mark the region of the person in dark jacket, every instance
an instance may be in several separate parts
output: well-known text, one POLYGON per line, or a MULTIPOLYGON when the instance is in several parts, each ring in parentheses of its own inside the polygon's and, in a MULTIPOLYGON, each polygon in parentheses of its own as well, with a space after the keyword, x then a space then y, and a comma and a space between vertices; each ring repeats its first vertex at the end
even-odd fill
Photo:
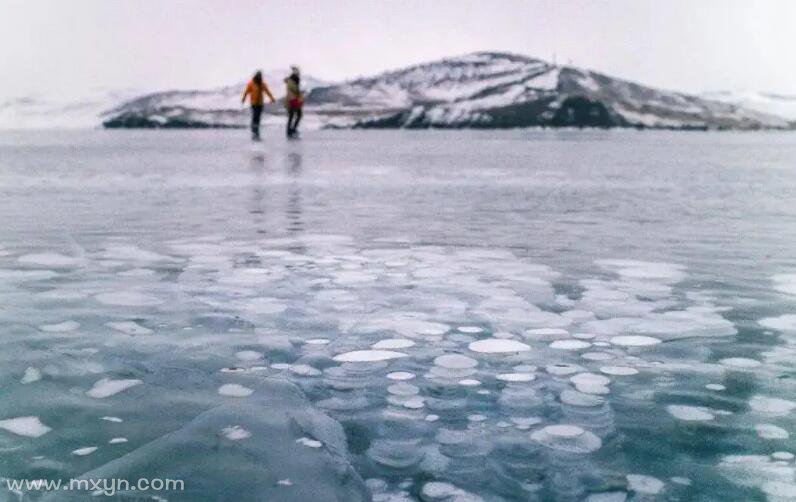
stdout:
POLYGON ((287 136, 290 138, 296 137, 298 133, 297 129, 303 115, 302 111, 304 98, 300 85, 300 73, 298 67, 294 66, 291 69, 291 74, 284 80, 286 85, 286 95, 285 102, 288 116, 287 125, 287 136))

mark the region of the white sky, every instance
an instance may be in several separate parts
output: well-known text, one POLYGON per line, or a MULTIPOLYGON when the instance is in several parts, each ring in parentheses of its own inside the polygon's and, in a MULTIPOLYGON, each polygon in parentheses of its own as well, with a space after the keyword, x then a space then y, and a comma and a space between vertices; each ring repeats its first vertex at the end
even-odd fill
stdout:
POLYGON ((718 89, 759 90, 796 94, 796 0, 344 0, 128 0, 0 0, 0 99, 50 91, 67 97, 89 94, 98 88, 130 87, 144 90, 207 87, 244 81, 255 68, 281 68, 297 62, 305 72, 321 78, 341 79, 478 50, 506 50, 550 60, 555 53, 560 64, 567 62, 655 86, 693 92, 718 89))

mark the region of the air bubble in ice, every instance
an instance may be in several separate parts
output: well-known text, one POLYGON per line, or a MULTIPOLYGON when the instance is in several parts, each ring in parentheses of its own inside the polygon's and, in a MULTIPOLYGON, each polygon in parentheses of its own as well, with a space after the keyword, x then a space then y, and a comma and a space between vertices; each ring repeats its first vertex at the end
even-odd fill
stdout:
POLYGON ((222 429, 222 433, 224 436, 226 438, 233 441, 237 441, 245 439, 251 437, 251 432, 245 429, 238 425, 229 426, 222 429))
POLYGON ((398 381, 409 380, 415 378, 415 374, 410 372, 396 371, 398 372, 392 372, 387 374, 387 378, 391 380, 398 381))
POLYGON ((308 437, 304 437, 297 439, 296 442, 305 446, 312 448, 318 448, 322 447, 323 444, 321 442, 308 437))
POLYGON ((580 340, 574 339, 567 339, 565 340, 558 340, 554 341, 549 345, 551 349, 568 350, 580 350, 591 347, 591 343, 580 340))
POLYGON ((445 354, 434 359, 434 364, 441 367, 451 369, 467 369, 476 367, 478 363, 476 360, 469 357, 458 354, 445 354))
POLYGON ((635 492, 639 493, 652 495, 660 493, 663 489, 665 485, 661 480, 651 476, 639 474, 628 474, 626 477, 629 489, 635 492))
POLYGON ((642 347, 655 345, 661 343, 660 339, 652 337, 640 335, 626 335, 622 336, 618 336, 610 338, 610 342, 615 345, 630 347, 642 347))
POLYGON ((786 332, 796 332, 796 314, 788 314, 775 317, 762 318, 758 323, 763 327, 786 332))
POLYGON ((753 359, 748 358, 736 357, 731 358, 727 358, 719 360, 719 363, 725 366, 742 369, 748 369, 757 367, 761 365, 761 362, 753 359))
POLYGON ((624 366, 604 366, 599 369, 603 373, 614 376, 628 376, 637 374, 639 371, 635 368, 624 366))
POLYGON ((584 407, 595 407, 603 405, 605 403, 605 399, 595 395, 583 393, 572 389, 566 389, 561 392, 559 397, 562 403, 573 406, 584 407))
POLYGON ((395 351, 379 350, 359 350, 340 354, 334 357, 334 360, 340 362, 367 362, 382 361, 400 358, 407 357, 407 354, 395 351))
POLYGON ((255 361, 261 359, 263 356, 263 354, 259 352, 250 350, 244 350, 235 353, 235 357, 243 361, 255 361))
POLYGON ((546 366, 545 369, 546 372, 552 375, 559 376, 565 376, 574 374, 583 371, 583 367, 577 365, 565 363, 559 363, 546 366))
POLYGON ((218 393, 223 396, 232 397, 238 397, 240 398, 250 396, 254 391, 251 389, 239 384, 224 384, 218 389, 218 393))
POLYGON ((133 321, 121 321, 119 322, 110 322, 106 323, 106 326, 117 331, 130 335, 149 335, 153 333, 153 330, 145 327, 133 321))
POLYGON ((326 345, 330 343, 330 340, 322 338, 317 338, 315 339, 311 339, 305 340, 304 344, 305 343, 309 345, 326 345))
POLYGON ((776 416, 783 416, 789 414, 796 406, 796 402, 778 398, 774 398, 760 395, 757 395, 752 397, 749 403, 750 407, 755 411, 764 414, 776 416))
POLYGON ((761 423, 754 426, 756 432, 760 438, 767 439, 789 439, 789 432, 785 429, 780 427, 773 424, 761 423))
POLYGON ((77 322, 73 321, 65 321, 60 323, 44 325, 38 326, 41 331, 54 333, 71 332, 77 330, 81 325, 77 322))
POLYGON ((532 433, 531 438, 535 441, 550 449, 563 451, 571 453, 588 453, 598 450, 602 445, 602 441, 594 434, 576 425, 559 424, 547 426, 532 433))
POLYGON ((581 354, 581 358, 590 361, 607 361, 615 358, 615 355, 605 352, 595 351, 593 352, 586 352, 581 354))
POLYGON ((491 338, 487 339, 479 340, 469 344, 468 348, 474 352, 491 354, 498 353, 509 353, 522 352, 530 350, 530 346, 518 341, 507 339, 502 339, 491 338))
POLYGON ((20 256, 17 261, 22 264, 29 265, 39 266, 47 268, 56 268, 56 269, 77 267, 85 263, 85 261, 79 258, 72 257, 57 253, 47 252, 49 253, 37 253, 20 256))
POLYGON ((378 350, 383 349, 402 349, 411 347, 415 345, 414 341, 407 339, 384 339, 372 345, 371 347, 378 350))
POLYGON ((121 291, 117 292, 101 293, 94 297, 101 303, 108 305, 134 307, 143 307, 156 306, 162 304, 162 300, 154 296, 134 291, 121 291))
POLYGON ((668 413, 679 420, 686 421, 696 421, 698 422, 715 420, 715 415, 707 409, 703 407, 690 406, 686 405, 668 405, 666 409, 668 413))
POLYGON ((290 372, 296 375, 301 376, 312 377, 319 376, 323 373, 321 371, 309 365, 305 364, 292 364, 289 368, 290 372))
POLYGON ((502 381, 518 383, 523 382, 530 382, 534 380, 535 376, 530 373, 504 373, 496 375, 497 379, 502 381))

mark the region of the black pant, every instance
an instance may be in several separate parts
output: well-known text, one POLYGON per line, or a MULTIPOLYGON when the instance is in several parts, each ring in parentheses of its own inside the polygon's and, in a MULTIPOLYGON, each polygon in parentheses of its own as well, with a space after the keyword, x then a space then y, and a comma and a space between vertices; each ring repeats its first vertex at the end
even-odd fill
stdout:
POLYGON ((259 137, 259 133, 261 118, 263 107, 262 105, 252 105, 251 108, 252 112, 251 123, 251 131, 254 136, 259 137))
POLYGON ((302 107, 289 107, 288 111, 287 132, 288 136, 292 136, 297 132, 297 128, 302 117, 302 107))

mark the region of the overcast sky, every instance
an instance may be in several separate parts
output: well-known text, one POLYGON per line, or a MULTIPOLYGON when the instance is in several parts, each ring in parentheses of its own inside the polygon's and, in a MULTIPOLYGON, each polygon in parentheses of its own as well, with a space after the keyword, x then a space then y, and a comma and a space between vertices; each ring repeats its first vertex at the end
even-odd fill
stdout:
POLYGON ((94 89, 128 87, 150 90, 217 86, 242 81, 256 68, 281 68, 297 62, 305 72, 325 79, 341 79, 478 50, 504 50, 574 64, 655 86, 693 92, 718 89, 759 90, 796 94, 796 64, 792 55, 796 45, 796 1, 790 0, 339 0, 193 0, 0 0, 0 99, 47 91, 69 96, 89 95, 94 89))

